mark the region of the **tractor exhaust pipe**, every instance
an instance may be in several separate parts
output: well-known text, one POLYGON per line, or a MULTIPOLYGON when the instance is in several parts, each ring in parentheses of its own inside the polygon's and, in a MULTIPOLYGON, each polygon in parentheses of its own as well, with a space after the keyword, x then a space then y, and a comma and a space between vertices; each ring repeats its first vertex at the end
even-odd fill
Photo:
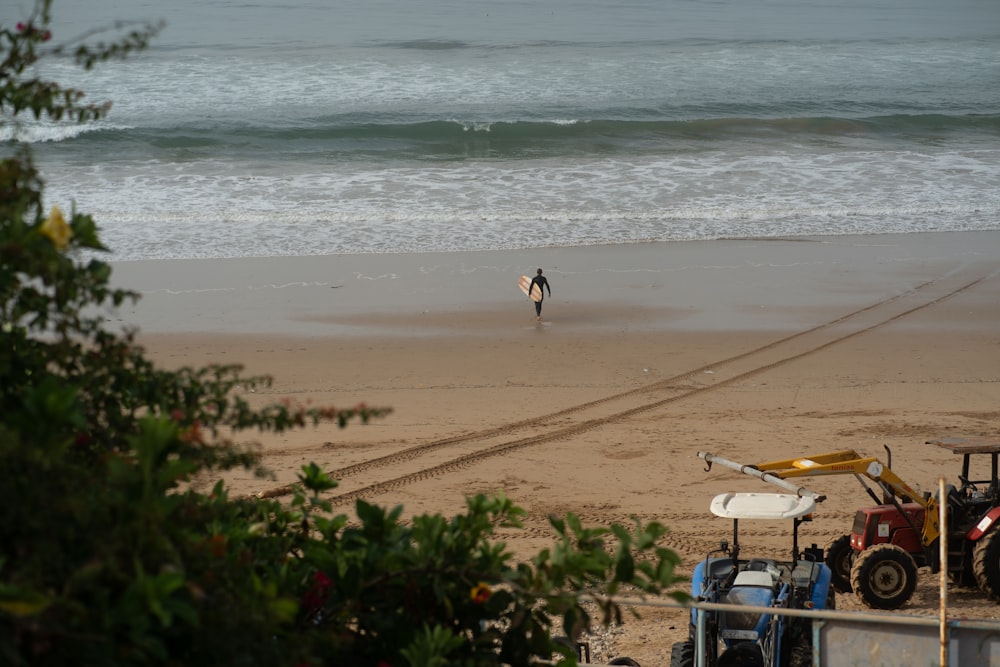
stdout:
MULTIPOLYGON (((892 503, 892 499, 894 496, 883 486, 883 499, 882 504, 886 505, 892 503)), ((892 458, 892 452, 888 445, 883 443, 883 446, 886 453, 887 459, 886 467, 891 470, 892 458)))
POLYGON ((707 462, 705 472, 711 470, 712 464, 717 463, 741 473, 751 476, 789 491, 800 497, 809 497, 814 499, 817 503, 825 500, 826 496, 796 485, 771 473, 763 471, 749 465, 740 464, 707 452, 700 451, 696 454, 707 462))

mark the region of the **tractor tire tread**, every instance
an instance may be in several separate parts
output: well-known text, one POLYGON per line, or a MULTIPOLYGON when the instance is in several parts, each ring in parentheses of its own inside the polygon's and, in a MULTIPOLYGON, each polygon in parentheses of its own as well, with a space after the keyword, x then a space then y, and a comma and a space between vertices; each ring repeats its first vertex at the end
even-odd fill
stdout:
POLYGON ((993 530, 984 536, 977 542, 973 551, 973 570, 977 585, 991 600, 1000 601, 1000 530, 993 530))
POLYGON ((826 563, 832 571, 831 584, 839 593, 850 593, 854 591, 851 581, 851 566, 853 559, 853 549, 850 544, 850 534, 844 534, 832 540, 826 548, 826 563), (842 562, 846 558, 846 563, 842 562), (845 565, 847 570, 843 569, 845 565))
POLYGON ((694 667, 695 661, 695 647, 693 642, 688 641, 674 643, 672 646, 670 662, 670 667, 694 667))
POLYGON ((911 554, 894 544, 882 543, 868 548, 856 557, 851 572, 851 582, 854 592, 864 605, 875 609, 892 610, 900 608, 911 598, 916 587, 917 573, 916 562, 911 554), (896 564, 901 572, 900 583, 894 594, 877 594, 872 583, 872 576, 877 573, 876 567, 883 562, 896 564))

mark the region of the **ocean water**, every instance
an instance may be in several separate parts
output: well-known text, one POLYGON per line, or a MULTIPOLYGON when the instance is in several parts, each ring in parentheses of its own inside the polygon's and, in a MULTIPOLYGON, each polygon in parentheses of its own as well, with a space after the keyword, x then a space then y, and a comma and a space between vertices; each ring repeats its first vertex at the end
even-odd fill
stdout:
MULTIPOLYGON (((83 126, 32 122, 0 126, 0 139, 31 141, 48 184, 47 202, 93 213, 114 259, 270 256, 551 247, 666 240, 1000 229, 1000 1, 987 0, 373 0, 346 3, 317 0, 211 0, 54 2, 54 40, 66 39, 116 20, 165 19, 167 25, 148 52, 83 73, 62 60, 43 61, 43 74, 87 91, 89 99, 115 104, 107 120, 83 126)), ((23 20, 27 8, 7 7, 0 22, 23 20)))

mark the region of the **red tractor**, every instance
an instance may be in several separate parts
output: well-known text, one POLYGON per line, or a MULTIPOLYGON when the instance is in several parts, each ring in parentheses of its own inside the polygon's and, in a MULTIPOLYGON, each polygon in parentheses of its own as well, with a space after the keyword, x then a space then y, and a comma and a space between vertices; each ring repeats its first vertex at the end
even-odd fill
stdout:
MULTIPOLYGON (((858 510, 850 534, 835 538, 826 549, 826 562, 833 572, 832 583, 839 592, 853 592, 869 607, 880 609, 897 609, 907 602, 914 592, 918 567, 929 566, 934 573, 941 570, 939 509, 941 500, 937 494, 920 494, 876 458, 864 457, 852 450, 745 466, 702 452, 698 454, 710 464, 715 462, 785 487, 791 478, 847 474, 854 475, 877 504, 858 510), (871 479, 882 493, 882 498, 863 478, 871 479)), ((978 587, 994 600, 1000 600, 1000 530, 996 529, 1000 513, 1000 484, 997 477, 1000 442, 968 439, 948 439, 927 442, 962 456, 962 471, 959 476, 960 486, 948 485, 945 492, 947 507, 947 571, 952 582, 961 586, 978 587), (972 457, 988 459, 990 466, 979 466, 977 478, 972 477, 972 457)))

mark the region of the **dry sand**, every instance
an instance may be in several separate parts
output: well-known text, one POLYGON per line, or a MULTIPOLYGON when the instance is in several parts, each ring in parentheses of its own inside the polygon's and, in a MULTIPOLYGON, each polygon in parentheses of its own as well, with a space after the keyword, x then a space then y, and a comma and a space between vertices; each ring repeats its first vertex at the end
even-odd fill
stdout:
MULTIPOLYGON (((460 512, 469 494, 504 492, 528 512, 525 531, 502 533, 515 554, 529 556, 552 542, 546 516, 574 511, 589 525, 658 521, 671 528, 665 543, 682 555, 686 571, 731 534, 731 522, 709 515, 709 501, 721 491, 779 490, 718 466, 707 472, 698 450, 749 463, 851 448, 883 458, 890 446, 895 471, 923 491, 935 488, 942 473, 954 483, 960 460, 925 441, 943 437, 1000 437, 1000 232, 701 242, 502 252, 120 263, 115 268, 116 282, 145 293, 142 304, 119 314, 123 323, 141 327, 140 342, 163 367, 236 362, 276 378, 273 387, 250 397, 259 404, 287 399, 315 404, 392 406, 393 414, 366 426, 320 427, 261 440, 265 461, 277 478, 263 481, 239 472, 227 477, 234 494, 264 492, 292 481, 301 466, 313 460, 342 479, 332 498, 345 513, 357 495, 384 505, 404 504, 406 514, 460 512), (515 281, 542 265, 554 288, 539 325, 515 281)), ((643 664, 668 664, 671 644, 686 633, 686 614, 677 610, 647 609, 613 635, 615 655, 630 655, 643 664)), ((853 477, 833 477, 806 484, 829 497, 802 531, 804 543, 824 544, 849 529, 856 508, 872 504, 853 477)), ((740 525, 744 548, 781 556, 791 543, 787 525, 740 525)), ((950 615, 994 619, 1000 608, 975 591, 951 589, 950 615)), ((917 594, 903 612, 936 614, 936 579, 925 571, 917 594)), ((838 609, 862 609, 851 596, 838 595, 838 609)))

